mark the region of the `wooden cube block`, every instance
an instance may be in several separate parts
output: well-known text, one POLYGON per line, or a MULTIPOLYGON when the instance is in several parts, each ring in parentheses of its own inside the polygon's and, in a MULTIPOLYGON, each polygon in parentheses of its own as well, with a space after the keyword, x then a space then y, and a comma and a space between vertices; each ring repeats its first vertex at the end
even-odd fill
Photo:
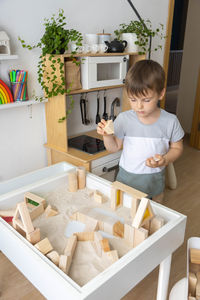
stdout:
POLYGON ((100 241, 101 246, 103 251, 106 252, 110 251, 110 247, 109 244, 108 239, 104 238, 100 241))
POLYGON ((200 249, 191 248, 190 251, 190 260, 191 262, 196 264, 200 264, 200 249))
POLYGON ((81 167, 83 166, 79 167, 78 166, 77 171, 78 185, 78 189, 84 189, 86 185, 86 171, 85 167, 81 167))
POLYGON ((124 236, 124 224, 123 224, 119 221, 115 223, 113 227, 113 234, 116 236, 123 238, 124 236))
POLYGON ((145 229, 141 227, 139 229, 135 228, 134 229, 134 247, 135 247, 145 240, 148 236, 148 230, 145 229))
POLYGON ((45 255, 53 250, 53 248, 48 239, 49 238, 46 238, 42 240, 36 244, 35 245, 36 248, 45 255))
POLYGON ((26 234, 26 238, 30 243, 34 245, 35 244, 39 242, 40 240, 40 229, 38 228, 36 228, 33 232, 29 233, 26 234))
POLYGON ((60 256, 59 255, 56 251, 52 251, 50 252, 46 255, 57 267, 59 264, 60 256))
POLYGON ((108 134, 114 134, 114 124, 112 120, 108 120, 106 123, 105 127, 104 128, 104 132, 106 132, 108 134))
POLYGON ((103 256, 109 258, 112 262, 113 263, 117 261, 119 259, 117 250, 111 250, 113 251, 103 252, 103 256))
POLYGON ((72 170, 74 171, 70 171, 68 174, 68 191, 71 192, 77 192, 78 187, 78 183, 77 174, 76 170, 72 170))

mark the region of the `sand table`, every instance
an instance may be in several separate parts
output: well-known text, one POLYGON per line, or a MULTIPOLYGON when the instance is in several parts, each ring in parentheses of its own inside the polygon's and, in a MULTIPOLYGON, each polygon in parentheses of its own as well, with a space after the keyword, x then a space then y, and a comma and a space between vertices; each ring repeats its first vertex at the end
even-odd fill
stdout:
MULTIPOLYGON (((99 204, 94 201, 94 197, 90 195, 91 190, 85 188, 74 193, 68 192, 67 184, 65 185, 62 184, 53 191, 40 195, 46 199, 47 205, 50 204, 58 209, 59 214, 55 216, 46 218, 44 213, 33 221, 34 227, 40 227, 41 239, 47 237, 55 250, 59 253, 59 255, 63 254, 67 243, 66 228, 71 221, 69 217, 78 211, 89 209, 90 213, 95 214, 96 210, 102 213, 105 213, 105 219, 110 213, 112 218, 118 216, 116 221, 121 220, 131 225, 130 210, 121 206, 116 212, 111 211, 109 201, 102 204, 99 204)), ((76 249, 73 258, 70 270, 69 275, 75 282, 82 286, 112 264, 111 260, 105 257, 99 257, 95 252, 92 241, 84 242, 78 241, 76 249)), ((111 250, 117 250, 120 258, 132 248, 122 239, 117 237, 104 236, 108 238, 111 250)))

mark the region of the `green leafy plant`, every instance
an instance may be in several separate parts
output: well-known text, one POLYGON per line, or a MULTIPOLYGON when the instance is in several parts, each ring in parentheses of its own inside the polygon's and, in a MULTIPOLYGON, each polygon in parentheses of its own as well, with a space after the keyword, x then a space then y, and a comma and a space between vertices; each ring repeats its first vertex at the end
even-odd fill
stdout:
MULTIPOLYGON (((71 90, 70 88, 66 88, 65 83, 64 64, 64 60, 61 59, 60 54, 63 54, 68 48, 69 42, 75 42, 77 46, 82 45, 82 34, 76 30, 72 29, 65 29, 66 21, 65 23, 66 18, 64 15, 64 10, 59 8, 59 12, 57 18, 54 13, 50 19, 44 19, 44 24, 45 30, 44 34, 40 40, 37 44, 32 46, 26 44, 24 40, 19 37, 18 38, 21 43, 23 48, 27 48, 28 50, 32 50, 35 48, 41 48, 41 53, 38 64, 38 81, 41 85, 46 97, 49 98, 54 97, 61 94, 61 95, 68 94, 71 100, 70 105, 65 117, 59 119, 59 123, 60 122, 66 119, 68 114, 71 113, 74 104, 74 100, 70 94, 71 90)), ((72 53, 71 58, 76 65, 80 63, 74 58, 72 53)), ((36 100, 41 101, 44 99, 41 97, 35 97, 36 100)))
MULTIPOLYGON (((152 28, 152 24, 150 20, 148 18, 146 21, 142 20, 143 22, 135 20, 136 21, 132 21, 128 24, 123 23, 119 25, 119 29, 115 30, 114 32, 117 37, 120 41, 122 33, 135 33, 137 37, 137 41, 135 41, 135 44, 139 46, 139 54, 144 54, 148 52, 152 51, 149 47, 149 38, 152 37, 152 38, 157 36, 161 39, 166 38, 163 33, 164 29, 164 25, 160 23, 159 22, 159 26, 155 29, 152 28), (146 27, 144 25, 145 23, 146 27)), ((162 49, 162 45, 158 44, 153 50, 155 51, 162 49)))

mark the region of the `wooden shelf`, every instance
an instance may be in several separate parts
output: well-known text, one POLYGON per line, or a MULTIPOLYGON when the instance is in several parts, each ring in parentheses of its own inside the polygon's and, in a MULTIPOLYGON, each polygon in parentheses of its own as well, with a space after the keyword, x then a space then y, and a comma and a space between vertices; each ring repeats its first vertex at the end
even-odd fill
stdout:
POLYGON ((45 99, 45 100, 41 102, 33 100, 21 101, 16 101, 11 103, 3 104, 0 105, 0 110, 7 109, 18 108, 24 106, 26 106, 34 104, 38 104, 43 103, 48 101, 48 99, 45 99))
POLYGON ((87 93, 95 91, 104 90, 119 88, 124 87, 124 84, 120 84, 122 85, 116 85, 108 86, 100 87, 89 89, 84 89, 74 90, 70 92, 70 95, 83 93, 87 93))
POLYGON ((65 58, 70 58, 71 56, 76 57, 87 57, 85 56, 89 57, 110 56, 117 56, 134 55, 138 55, 138 53, 137 52, 133 53, 124 52, 122 53, 102 53, 96 52, 98 53, 93 53, 87 52, 89 53, 80 53, 72 54, 72 53, 60 55, 63 56, 65 58))
POLYGON ((0 54, 0 61, 3 60, 8 60, 17 59, 18 57, 18 55, 14 55, 0 54))

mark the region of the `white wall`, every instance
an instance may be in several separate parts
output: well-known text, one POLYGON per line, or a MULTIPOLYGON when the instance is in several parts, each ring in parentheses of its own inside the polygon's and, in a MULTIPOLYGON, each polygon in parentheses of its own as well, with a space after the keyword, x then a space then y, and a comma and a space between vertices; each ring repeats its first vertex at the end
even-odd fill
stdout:
MULTIPOLYGON (((67 19, 67 28, 73 28, 79 30, 82 34, 102 32, 103 29, 107 32, 113 33, 118 27, 120 23, 127 23, 132 19, 137 19, 128 2, 124 0, 83 0, 85 1, 77 0, 36 0, 32 1, 22 0, 15 1, 11 0, 0 0, 0 7, 1 16, 0 23, 0 30, 5 30, 11 39, 11 48, 12 54, 18 54, 19 60, 2 62, 0 66, 0 77, 8 83, 7 72, 9 68, 26 69, 29 71, 29 76, 28 85, 30 98, 34 89, 37 95, 41 95, 42 91, 37 81, 37 59, 41 52, 37 49, 30 51, 22 48, 17 38, 19 36, 25 40, 28 44, 33 44, 38 42, 43 33, 43 20, 52 16, 53 13, 57 13, 60 7, 64 9, 64 13, 67 19)), ((46 166, 47 163, 45 150, 42 144, 46 143, 44 105, 42 104, 33 106, 33 112, 32 119, 29 118, 26 107, 7 110, 0 110, 0 180, 5 180, 35 169, 46 166)), ((169 0, 134 0, 133 2, 139 12, 144 19, 150 18, 154 27, 160 22, 166 25, 168 12, 168 4, 169 0)), ((89 126, 80 126, 79 94, 74 97, 75 101, 75 108, 68 121, 69 134, 73 134, 76 131, 88 131, 97 126, 93 123, 89 126)), ((94 121, 96 113, 96 93, 92 93, 88 95, 89 101, 89 108, 90 118, 94 121)), ((108 92, 108 107, 110 113, 110 104, 116 96, 121 97, 121 89, 115 89, 108 92)), ((163 51, 153 54, 152 58, 159 61, 162 65, 164 49, 163 51)), ((100 113, 103 111, 103 94, 102 92, 101 108, 100 113)))
POLYGON ((200 27, 199 17, 200 7, 200 0, 190 0, 189 2, 185 35, 181 72, 179 89, 177 110, 177 114, 185 131, 190 134, 191 130, 193 117, 194 107, 196 92, 197 82, 200 64, 200 41, 199 37, 200 27))

